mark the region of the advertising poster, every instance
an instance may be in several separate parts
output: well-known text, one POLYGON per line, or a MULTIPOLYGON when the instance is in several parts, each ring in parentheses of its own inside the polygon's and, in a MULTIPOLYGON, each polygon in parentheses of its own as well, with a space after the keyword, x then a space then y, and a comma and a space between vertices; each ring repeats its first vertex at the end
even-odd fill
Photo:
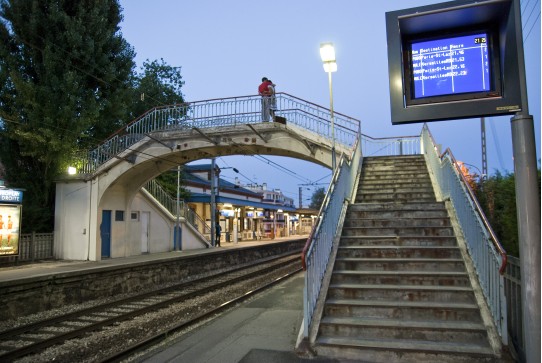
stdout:
POLYGON ((21 213, 21 205, 12 205, 0 204, 0 256, 19 255, 19 241, 21 213))

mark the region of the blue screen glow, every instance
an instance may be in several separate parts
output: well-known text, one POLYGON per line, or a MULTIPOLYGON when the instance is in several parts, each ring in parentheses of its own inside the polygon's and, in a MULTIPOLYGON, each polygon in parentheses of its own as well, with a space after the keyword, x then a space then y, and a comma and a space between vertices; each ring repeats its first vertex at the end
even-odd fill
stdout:
POLYGON ((488 53, 487 34, 481 33, 464 36, 454 37, 411 43, 412 59, 413 87, 413 98, 420 98, 465 93, 491 91, 490 76, 490 61, 488 53))

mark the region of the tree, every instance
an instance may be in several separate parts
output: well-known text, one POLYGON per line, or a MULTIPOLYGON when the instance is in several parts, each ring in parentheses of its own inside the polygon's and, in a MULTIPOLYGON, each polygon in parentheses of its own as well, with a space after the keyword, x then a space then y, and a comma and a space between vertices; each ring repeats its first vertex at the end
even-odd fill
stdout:
MULTIPOLYGON (((494 175, 479 182, 479 186, 475 190, 476 196, 495 233, 508 254, 519 257, 518 223, 517 218, 515 176, 512 172, 504 175, 497 171, 494 175)), ((540 168, 538 171, 538 198, 540 198, 540 168)))
POLYGON ((131 107, 132 118, 135 119, 153 107, 183 103, 184 99, 182 95, 182 87, 184 84, 180 71, 180 67, 174 67, 165 63, 163 59, 159 61, 155 60, 151 62, 147 59, 143 64, 141 71, 136 78, 135 90, 136 96, 132 98, 137 102, 131 107))
POLYGON ((11 186, 25 188, 23 227, 29 226, 36 231, 50 231, 53 225, 55 180, 65 169, 75 152, 97 142, 125 123, 128 118, 133 92, 134 51, 121 35, 119 25, 122 19, 120 6, 117 0, 88 0, 74 1, 52 0, 0 0, 0 118, 0 143, 1 161, 6 169, 6 178, 11 186))
POLYGON ((309 206, 309 208, 319 210, 324 200, 325 196, 325 189, 321 187, 315 190, 311 198, 311 202, 309 206))
MULTIPOLYGON (((165 172, 160 175, 155 179, 158 184, 168 193, 171 198, 176 199, 177 193, 177 170, 172 169, 166 172, 165 172)), ((184 187, 186 178, 186 174, 181 170, 179 183, 180 185, 180 199, 185 200, 189 198, 191 194, 189 190, 184 187)))

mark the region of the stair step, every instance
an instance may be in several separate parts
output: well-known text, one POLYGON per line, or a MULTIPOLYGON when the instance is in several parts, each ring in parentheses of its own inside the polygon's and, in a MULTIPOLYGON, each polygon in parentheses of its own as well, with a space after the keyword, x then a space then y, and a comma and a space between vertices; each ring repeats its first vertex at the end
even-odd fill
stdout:
POLYGON ((351 209, 346 213, 346 220, 355 219, 388 219, 393 218, 397 219, 410 218, 449 218, 446 209, 434 210, 376 210, 364 211, 360 210, 358 211, 351 209))
POLYGON ((473 290, 469 287, 457 286, 416 285, 403 285, 399 284, 389 285, 380 284, 376 285, 369 284, 341 283, 335 283, 329 285, 328 294, 330 298, 360 299, 383 300, 396 299, 410 301, 425 301, 429 302, 436 301, 471 302, 475 301, 473 290))
POLYGON ((455 286, 470 287, 469 275, 465 272, 455 272, 411 271, 401 271, 400 274, 395 271, 368 271, 340 270, 334 269, 331 281, 332 284, 339 283, 377 284, 391 284, 424 285, 449 286, 455 286))
POLYGON ((432 189, 433 187, 430 181, 431 180, 423 181, 418 180, 414 181, 400 181, 396 179, 391 179, 387 180, 360 180, 360 184, 357 193, 362 192, 369 192, 382 190, 382 191, 386 190, 386 192, 401 192, 409 191, 421 189, 432 189))
POLYGON ((401 236, 405 235, 412 236, 454 236, 453 227, 418 226, 414 227, 384 227, 349 227, 345 226, 342 231, 342 235, 347 236, 363 236, 361 235, 369 236, 390 235, 401 236))
POLYGON ((452 226, 449 217, 413 217, 411 218, 345 218, 344 227, 376 227, 383 228, 416 227, 420 226, 423 227, 447 227, 452 226))
POLYGON ((381 236, 341 236, 340 243, 341 246, 414 246, 457 246, 457 242, 455 236, 391 236, 383 235, 381 236))
POLYGON ((370 190, 364 190, 357 193, 355 199, 360 200, 364 200, 383 199, 390 196, 396 198, 418 198, 423 197, 425 198, 434 197, 434 191, 429 188, 412 188, 408 189, 404 188, 397 190, 393 188, 387 188, 383 186, 379 186, 381 187, 370 190))
POLYGON ((493 352, 490 347, 464 343, 430 342, 419 340, 411 340, 377 339, 363 339, 356 337, 321 337, 316 340, 318 355, 338 357, 349 359, 377 362, 451 362, 455 363, 476 362, 490 362, 494 361, 494 357, 493 352))
POLYGON ((399 319, 383 319, 332 317, 324 317, 321 322, 328 324, 345 325, 350 325, 370 327, 410 328, 413 329, 425 328, 423 329, 446 330, 473 331, 485 331, 484 325, 480 323, 474 323, 462 321, 422 321, 399 319))
POLYGON ((365 172, 360 177, 360 187, 368 183, 431 183, 431 179, 427 173, 423 174, 408 171, 402 172, 391 171, 381 172, 375 170, 369 173, 365 172))
POLYGON ((442 210, 447 211, 443 202, 430 201, 430 202, 402 203, 359 203, 351 204, 348 209, 350 211, 391 211, 417 211, 442 210))
POLYGON ((454 246, 437 247, 431 246, 350 246, 339 246, 337 257, 368 258, 432 258, 436 259, 441 258, 461 258, 461 253, 458 247, 454 246))
POLYGON ((449 302, 451 301, 428 302, 393 300, 379 300, 369 299, 365 300, 357 299, 335 298, 330 297, 326 301, 324 307, 324 315, 338 317, 356 317, 386 319, 390 318, 412 320, 423 320, 431 319, 453 321, 469 321, 475 323, 481 323, 482 321, 477 304, 470 302, 449 302))
POLYGON ((475 343, 479 345, 487 345, 487 333, 483 323, 473 323, 466 321, 426 320, 391 319, 348 317, 328 317, 322 318, 319 331, 322 336, 339 336, 341 337, 354 336, 365 339, 395 339, 399 340, 422 339, 436 342, 443 341, 459 343, 475 343))
POLYGON ((452 258, 446 259, 422 258, 336 258, 335 263, 335 267, 339 269, 354 270, 379 271, 396 271, 400 272, 408 270, 449 271, 465 271, 464 263, 462 259, 456 259, 452 258))

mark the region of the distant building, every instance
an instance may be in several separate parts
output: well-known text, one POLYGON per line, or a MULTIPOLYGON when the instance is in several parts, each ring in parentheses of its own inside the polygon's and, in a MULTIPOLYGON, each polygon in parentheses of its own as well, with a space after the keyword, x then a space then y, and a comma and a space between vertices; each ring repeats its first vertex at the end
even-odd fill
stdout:
MULTIPOLYGON (((244 186, 239 183, 238 179, 233 183, 220 178, 220 168, 216 167, 215 173, 217 177, 216 184, 217 188, 215 196, 219 222, 221 226, 223 235, 222 241, 255 240, 261 238, 271 238, 288 236, 292 234, 290 220, 296 219, 296 209, 293 203, 293 199, 285 197, 279 190, 264 191, 264 186, 244 186)), ((211 196, 211 164, 201 164, 199 165, 188 165, 183 168, 185 188, 189 191, 191 195, 186 202, 207 224, 211 224, 211 212, 210 208, 211 196)))

